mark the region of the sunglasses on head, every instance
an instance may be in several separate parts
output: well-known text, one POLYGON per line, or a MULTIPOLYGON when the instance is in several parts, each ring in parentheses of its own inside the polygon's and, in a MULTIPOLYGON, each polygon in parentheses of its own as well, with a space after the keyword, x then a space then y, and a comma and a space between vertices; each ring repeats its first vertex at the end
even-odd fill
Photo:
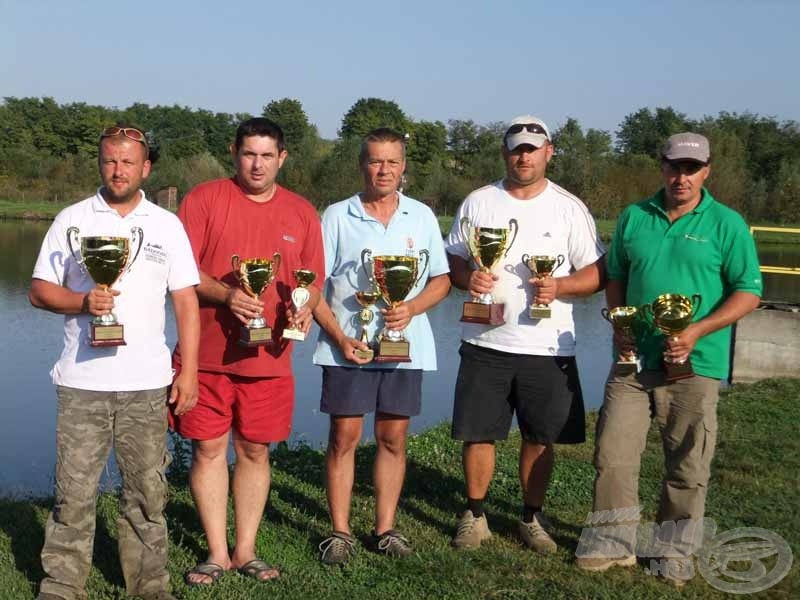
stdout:
POLYGON ((146 137, 144 133, 135 128, 129 127, 118 127, 114 126, 112 127, 107 127, 102 131, 101 138, 112 137, 122 135, 134 141, 142 143, 147 147, 148 146, 146 137))
POLYGON ((527 123, 523 124, 516 124, 509 127, 505 135, 511 135, 520 133, 524 130, 534 134, 539 134, 547 136, 547 133, 543 127, 535 123, 527 123))

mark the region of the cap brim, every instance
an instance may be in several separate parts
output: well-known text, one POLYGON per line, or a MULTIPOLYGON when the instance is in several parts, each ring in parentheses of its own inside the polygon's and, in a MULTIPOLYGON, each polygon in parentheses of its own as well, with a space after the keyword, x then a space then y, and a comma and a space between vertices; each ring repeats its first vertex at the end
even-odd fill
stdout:
POLYGON ((531 133, 526 130, 524 130, 518 133, 510 135, 506 137, 506 145, 507 149, 512 151, 520 145, 527 144, 539 148, 545 144, 548 139, 546 135, 531 133))

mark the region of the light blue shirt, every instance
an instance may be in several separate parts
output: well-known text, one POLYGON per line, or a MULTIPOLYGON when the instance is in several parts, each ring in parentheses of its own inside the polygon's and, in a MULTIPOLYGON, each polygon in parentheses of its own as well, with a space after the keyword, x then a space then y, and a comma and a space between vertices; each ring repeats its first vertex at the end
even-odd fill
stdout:
MULTIPOLYGON (((341 328, 347 336, 359 339, 362 325, 358 318, 360 307, 355 298, 355 291, 372 289, 368 274, 362 269, 361 254, 363 249, 370 249, 373 256, 386 255, 408 255, 419 257, 419 250, 426 249, 430 254, 429 268, 405 299, 413 298, 423 290, 429 278, 448 273, 449 269, 438 221, 429 207, 399 193, 399 206, 387 226, 367 214, 358 195, 331 205, 323 212, 322 223, 327 278, 324 288, 325 296, 341 328)), ((436 357, 434 340, 427 314, 413 316, 403 334, 410 344, 410 363, 369 363, 362 368, 395 368, 436 370, 436 357)), ((357 367, 356 363, 346 360, 339 349, 325 332, 321 331, 314 356, 314 363, 319 365, 357 367)), ((375 317, 368 327, 370 341, 374 342, 376 335, 385 325, 379 309, 388 307, 380 298, 372 308, 375 317)))

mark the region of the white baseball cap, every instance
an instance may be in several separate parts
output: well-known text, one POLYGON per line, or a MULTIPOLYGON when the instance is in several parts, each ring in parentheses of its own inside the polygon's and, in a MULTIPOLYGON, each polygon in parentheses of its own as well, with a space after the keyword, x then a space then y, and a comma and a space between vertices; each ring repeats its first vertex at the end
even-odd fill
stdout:
POLYGON ((537 148, 541 147, 546 141, 550 141, 549 129, 542 119, 529 115, 521 115, 509 122, 506 130, 505 139, 505 144, 508 150, 512 151, 520 145, 525 144, 529 144, 537 148))

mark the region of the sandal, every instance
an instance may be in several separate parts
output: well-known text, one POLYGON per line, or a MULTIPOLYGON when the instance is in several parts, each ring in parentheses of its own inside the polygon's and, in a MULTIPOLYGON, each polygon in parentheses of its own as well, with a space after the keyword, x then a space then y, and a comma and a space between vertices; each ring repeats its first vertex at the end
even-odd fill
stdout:
POLYGON ((210 586, 217 582, 222 576, 224 573, 224 569, 220 566, 211 562, 201 562, 185 573, 184 578, 186 585, 191 587, 200 586, 210 586), (199 574, 210 578, 211 582, 195 581, 189 578, 192 575, 197 575, 199 574))
POLYGON ((280 574, 277 568, 269 565, 263 560, 256 558, 246 563, 237 569, 240 574, 246 577, 250 577, 262 582, 266 582, 278 578, 280 574), (265 572, 274 572, 275 575, 267 577, 262 577, 265 572))

